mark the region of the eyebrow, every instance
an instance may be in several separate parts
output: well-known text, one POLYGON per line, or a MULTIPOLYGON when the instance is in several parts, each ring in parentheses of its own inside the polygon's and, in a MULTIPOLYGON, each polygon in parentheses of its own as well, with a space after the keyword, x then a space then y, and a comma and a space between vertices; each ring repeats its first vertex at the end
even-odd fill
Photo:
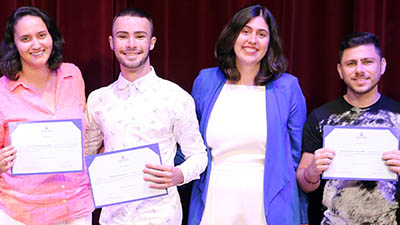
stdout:
MULTIPOLYGON (((246 25, 242 28, 247 28, 254 29, 256 28, 254 28, 250 26, 246 25)), ((269 30, 264 29, 255 29, 258 30, 263 31, 269 33, 269 30)))
POLYGON ((344 61, 343 63, 351 62, 361 60, 359 61, 370 60, 375 60, 375 58, 373 57, 364 57, 366 58, 356 59, 349 59, 344 61))
MULTIPOLYGON (((127 31, 118 31, 114 34, 118 35, 116 34, 122 34, 120 33, 125 34, 129 34, 129 32, 127 31)), ((145 31, 135 31, 134 34, 149 34, 145 31)))
MULTIPOLYGON (((46 30, 43 30, 36 33, 36 34, 45 32, 46 33, 50 33, 46 30)), ((26 34, 22 33, 22 34, 17 37, 21 37, 24 36, 28 36, 31 34, 26 34)))

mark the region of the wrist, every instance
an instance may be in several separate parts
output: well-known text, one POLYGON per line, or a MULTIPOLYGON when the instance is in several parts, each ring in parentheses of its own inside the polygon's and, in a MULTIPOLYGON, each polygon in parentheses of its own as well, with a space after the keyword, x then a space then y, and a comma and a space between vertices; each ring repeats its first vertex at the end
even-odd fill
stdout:
POLYGON ((310 184, 318 184, 320 182, 320 178, 319 175, 317 179, 313 178, 315 179, 312 179, 309 177, 311 176, 307 176, 307 172, 309 174, 308 168, 307 167, 304 171, 303 176, 305 181, 310 184))

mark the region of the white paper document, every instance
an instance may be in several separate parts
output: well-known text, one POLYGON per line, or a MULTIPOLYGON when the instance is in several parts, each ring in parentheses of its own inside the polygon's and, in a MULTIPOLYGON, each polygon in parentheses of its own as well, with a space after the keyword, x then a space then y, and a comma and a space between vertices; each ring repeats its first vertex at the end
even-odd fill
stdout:
POLYGON ((11 171, 13 175, 27 175, 40 174, 83 171, 83 158, 82 125, 81 119, 76 119, 72 120, 31 121, 9 122, 10 141, 11 145, 15 147, 17 151, 15 160, 11 171))
POLYGON ((149 187, 150 182, 144 181, 144 174, 143 170, 146 163, 155 164, 161 164, 161 159, 157 143, 152 145, 144 146, 128 149, 87 156, 86 159, 95 207, 100 208, 105 206, 124 203, 161 196, 167 194, 167 189, 155 189, 149 187))
POLYGON ((323 174, 322 179, 338 179, 361 180, 397 180, 397 174, 390 171, 388 166, 385 165, 382 159, 383 152, 398 149, 399 147, 399 128, 393 128, 359 127, 346 127, 324 126, 324 147, 332 149, 336 153, 328 169, 323 174))

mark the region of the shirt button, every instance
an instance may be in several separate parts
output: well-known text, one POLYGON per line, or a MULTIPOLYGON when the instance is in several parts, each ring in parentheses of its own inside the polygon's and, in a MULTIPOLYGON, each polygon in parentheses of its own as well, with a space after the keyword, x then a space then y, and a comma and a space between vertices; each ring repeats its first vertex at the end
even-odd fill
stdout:
POLYGON ((63 203, 66 203, 67 200, 66 201, 64 198, 63 203))
POLYGON ((63 185, 61 185, 61 188, 64 189, 66 187, 63 185))

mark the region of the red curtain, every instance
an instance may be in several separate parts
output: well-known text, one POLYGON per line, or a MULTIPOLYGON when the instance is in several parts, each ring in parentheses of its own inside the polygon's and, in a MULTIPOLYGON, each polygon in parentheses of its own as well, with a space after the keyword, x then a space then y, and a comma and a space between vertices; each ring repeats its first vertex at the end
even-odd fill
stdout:
POLYGON ((236 11, 246 5, 257 3, 268 7, 277 19, 280 28, 284 49, 289 61, 289 72, 298 77, 307 101, 309 111, 322 104, 343 94, 345 89, 336 71, 338 45, 344 35, 354 31, 368 31, 377 34, 380 39, 385 57, 388 63, 387 70, 380 83, 381 93, 400 101, 400 91, 396 88, 400 81, 400 66, 396 66, 397 51, 400 47, 400 23, 400 1, 394 0, 337 0, 333 1, 309 0, 203 0, 199 1, 191 0, 43 0, 6 0, 0 2, 0 38, 2 38, 6 22, 13 10, 22 5, 32 5, 45 10, 55 19, 66 41, 64 53, 65 61, 74 63, 80 67, 85 78, 87 95, 93 90, 109 84, 117 78, 119 69, 108 43, 113 16, 120 10, 127 7, 138 7, 148 12, 153 18, 157 41, 155 49, 151 53, 151 63, 161 77, 174 81, 190 92, 193 81, 200 69, 217 65, 214 55, 215 42, 220 32, 236 11))
MULTIPOLYGON (((395 0, 339 0, 331 1, 309 0, 266 0, 262 1, 246 0, 204 0, 200 1, 174 0, 67 0, 8 0, 0 2, 0 27, 3 31, 7 20, 13 10, 22 5, 33 5, 47 11, 56 21, 66 41, 64 53, 65 60, 77 64, 82 71, 86 82, 86 92, 89 93, 93 90, 111 83, 118 76, 119 68, 109 47, 108 38, 111 32, 112 19, 116 12, 127 7, 139 7, 146 11, 153 17, 157 41, 155 49, 151 53, 151 63, 161 77, 174 81, 190 92, 193 81, 200 69, 217 65, 214 55, 215 42, 220 32, 236 11, 243 6, 256 3, 264 5, 270 9, 278 21, 286 55, 289 61, 289 72, 299 77, 307 102, 309 111, 310 110, 344 93, 344 87, 336 72, 338 45, 344 35, 354 31, 368 31, 376 33, 381 41, 384 55, 388 62, 387 70, 380 84, 380 90, 390 97, 400 101, 400 93, 396 89, 396 84, 400 82, 400 77, 395 76, 400 70, 395 63, 399 47, 400 30, 395 28, 400 26, 400 2, 395 0)), ((1 31, 0 38, 4 35, 1 31)))

